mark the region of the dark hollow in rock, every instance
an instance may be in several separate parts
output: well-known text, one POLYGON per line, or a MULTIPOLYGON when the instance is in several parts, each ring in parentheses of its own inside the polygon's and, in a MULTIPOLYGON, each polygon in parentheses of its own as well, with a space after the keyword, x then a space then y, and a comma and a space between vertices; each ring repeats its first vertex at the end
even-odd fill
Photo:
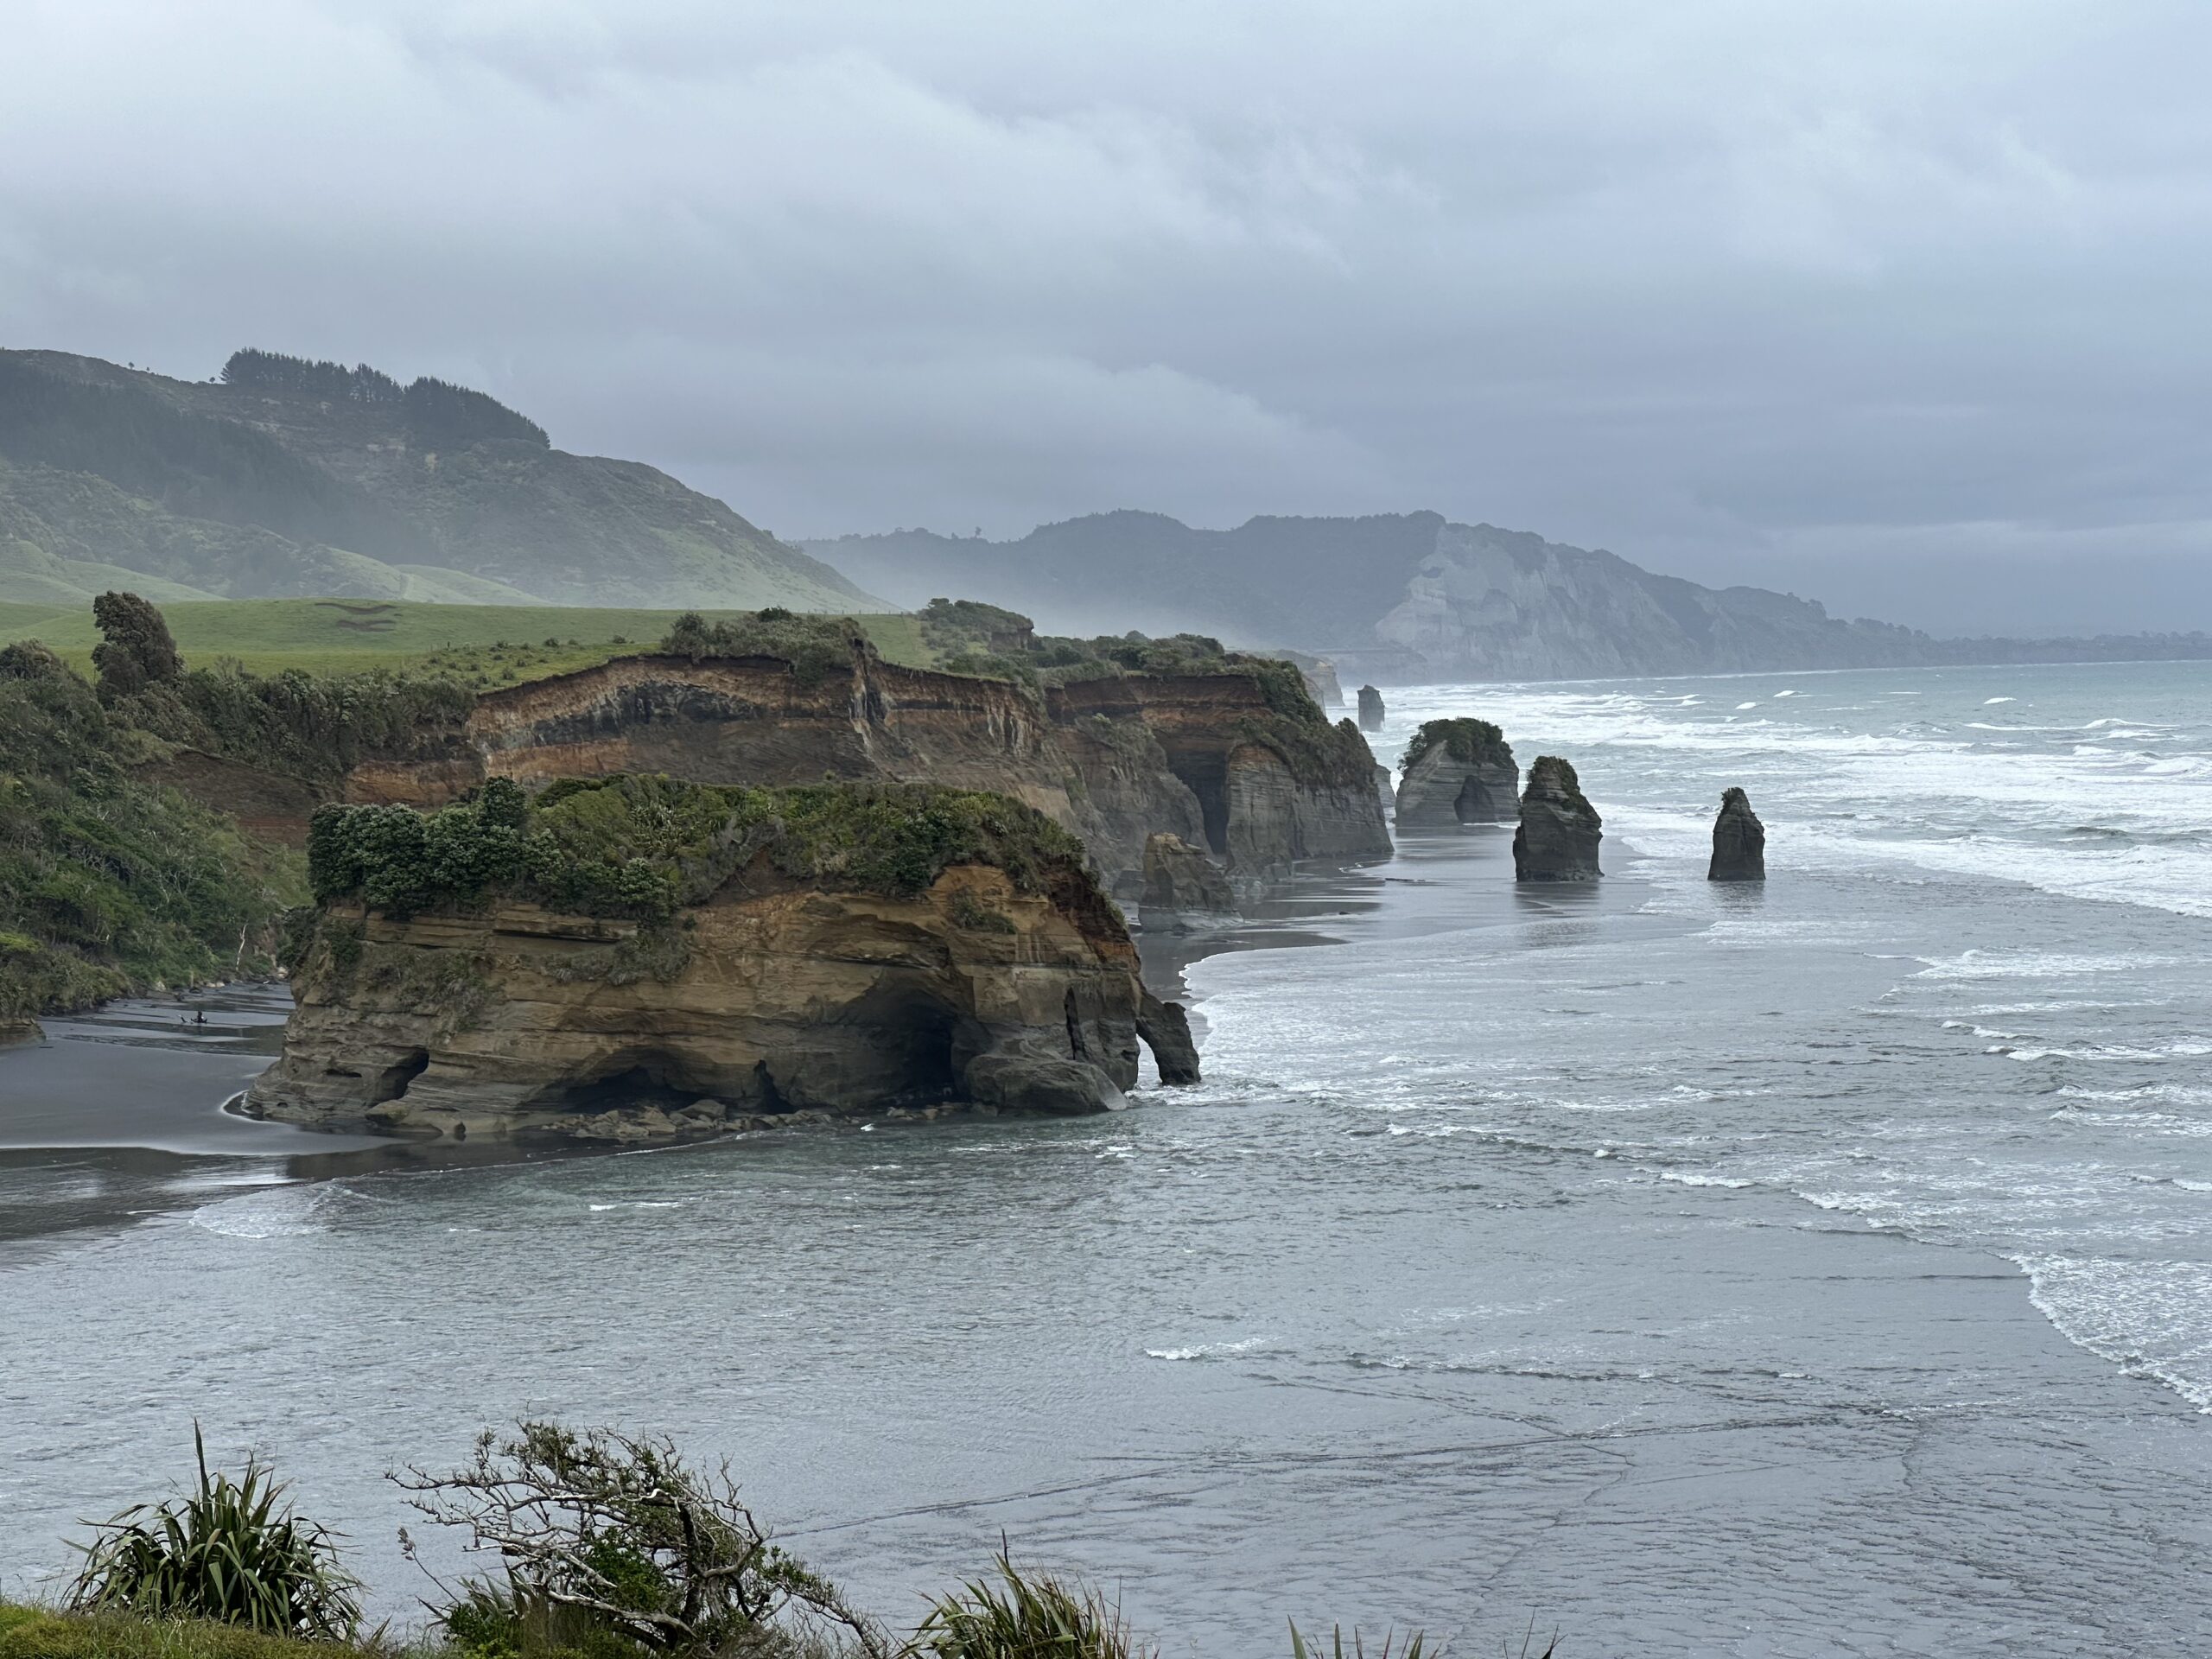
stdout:
POLYGON ((1764 881, 1765 875, 1764 858, 1764 834, 1762 821, 1753 813, 1744 788, 1732 786, 1725 791, 1713 830, 1713 847, 1707 878, 1713 881, 1764 881))
POLYGON ((1381 729, 1385 719, 1385 707, 1380 691, 1371 684, 1364 684, 1359 688, 1357 695, 1357 724, 1362 730, 1370 731, 1381 729))
POLYGON ((1599 879, 1602 819, 1581 791, 1574 768, 1568 761, 1556 756, 1541 756, 1530 768, 1513 846, 1516 880, 1585 882, 1599 879))

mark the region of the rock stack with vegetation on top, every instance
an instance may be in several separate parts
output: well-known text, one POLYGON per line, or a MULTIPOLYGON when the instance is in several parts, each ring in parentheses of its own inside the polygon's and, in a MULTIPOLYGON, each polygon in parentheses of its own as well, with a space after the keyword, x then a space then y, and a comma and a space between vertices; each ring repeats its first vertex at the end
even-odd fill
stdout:
POLYGON ((1765 837, 1762 823, 1751 808, 1745 791, 1738 785, 1726 789, 1713 829, 1713 852, 1708 871, 1709 880, 1728 882, 1764 881, 1765 875, 1764 852, 1765 837))
POLYGON ((1527 882, 1581 882, 1599 880, 1602 819, 1583 794, 1573 766, 1560 757, 1540 756, 1531 766, 1520 805, 1519 822, 1513 844, 1516 880, 1527 882))
POLYGON ((624 776, 556 784, 532 800, 505 779, 435 814, 395 806, 324 808, 309 836, 309 871, 319 906, 290 943, 296 1003, 280 1059, 250 1087, 247 1109, 278 1119, 435 1135, 537 1134, 626 1141, 701 1132, 798 1110, 931 1112, 950 1104, 1058 1112, 1113 1109, 1136 1080, 1140 1035, 1152 1031, 1163 1077, 1194 1077, 1186 1030, 1144 990, 1126 925, 1090 874, 1079 842, 1039 812, 1001 795, 913 785, 851 784, 755 789, 624 776))
POLYGON ((1395 805, 1397 824, 1402 828, 1511 821, 1516 816, 1520 782, 1519 769, 1498 726, 1478 718, 1428 721, 1420 728, 1406 752, 1395 805))

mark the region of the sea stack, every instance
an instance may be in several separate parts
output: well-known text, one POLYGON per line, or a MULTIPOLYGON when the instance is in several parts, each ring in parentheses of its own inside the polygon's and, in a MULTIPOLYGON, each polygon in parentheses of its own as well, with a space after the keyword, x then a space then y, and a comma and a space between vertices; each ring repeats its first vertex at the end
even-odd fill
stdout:
POLYGON ((1521 775, 1511 750, 1497 725, 1478 719, 1463 718, 1425 722, 1409 746, 1404 760, 1404 777, 1395 797, 1396 822, 1400 827, 1446 827, 1460 823, 1510 822, 1516 816, 1521 775))
POLYGON ((1513 844, 1516 880, 1579 882, 1599 880, 1602 819, 1583 794, 1573 764, 1558 756, 1541 756, 1532 764, 1520 805, 1519 822, 1513 844))
POLYGON ((1713 848, 1707 878, 1713 881, 1764 881, 1765 875, 1764 859, 1764 836, 1763 824, 1750 806, 1745 791, 1739 786, 1726 789, 1713 829, 1713 848))
POLYGON ((1357 692, 1357 724, 1363 731, 1380 730, 1385 719, 1385 708, 1380 691, 1371 684, 1363 684, 1357 692))
POLYGON ((1194 919, 1236 915, 1235 898, 1227 877, 1205 852, 1175 835, 1163 832, 1148 836, 1144 849, 1140 915, 1145 928, 1154 931, 1186 931, 1194 919))

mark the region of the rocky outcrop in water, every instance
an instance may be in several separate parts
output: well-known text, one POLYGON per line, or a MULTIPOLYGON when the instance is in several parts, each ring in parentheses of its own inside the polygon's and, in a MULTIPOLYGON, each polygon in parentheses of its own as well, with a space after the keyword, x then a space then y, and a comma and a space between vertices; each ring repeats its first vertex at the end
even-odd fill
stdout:
POLYGON ((1374 769, 1378 799, 1386 810, 1395 810, 1395 779, 1391 768, 1377 761, 1374 769))
POLYGON ((1182 1004, 1162 1001, 1146 989, 1140 1002, 1136 1021, 1139 1037, 1152 1052, 1163 1084, 1192 1084, 1200 1080, 1198 1052, 1191 1033, 1187 1013, 1182 1004))
POLYGON ((1362 731, 1381 730, 1386 717, 1385 705, 1379 691, 1373 684, 1363 684, 1357 691, 1357 724, 1362 731))
POLYGON ((1764 855, 1765 836, 1762 823, 1752 811, 1745 789, 1732 786, 1725 791, 1714 825, 1713 851, 1707 878, 1713 881, 1764 881, 1765 875, 1764 855))
POLYGON ((625 779, 554 792, 546 806, 454 807, 432 828, 404 808, 319 816, 309 855, 323 905, 293 969, 295 1003, 282 1056, 248 1090, 247 1109, 276 1119, 455 1137, 538 1134, 626 1141, 706 1131, 757 1117, 969 1105, 1044 1113, 1112 1109, 1136 1079, 1140 1036, 1148 1032, 1165 1080, 1194 1080, 1198 1064, 1181 1011, 1144 989, 1129 935, 1066 836, 1011 801, 921 789, 704 790, 657 779, 625 779), (422 887, 405 849, 416 835, 444 850, 447 870, 507 872, 476 887, 422 887))
POLYGON ((1510 747, 1496 725, 1477 718, 1426 721, 1408 747, 1395 803, 1396 822, 1400 829, 1513 821, 1517 815, 1520 774, 1510 747))
POLYGON ((1236 914, 1236 899, 1227 877, 1202 849, 1172 834, 1161 833, 1148 838, 1144 855, 1141 918, 1147 931, 1176 931, 1236 914))
POLYGON ((1522 800, 1513 847, 1516 880, 1577 882, 1599 880, 1602 819, 1582 793, 1573 766, 1560 757, 1541 756, 1532 764, 1522 800))

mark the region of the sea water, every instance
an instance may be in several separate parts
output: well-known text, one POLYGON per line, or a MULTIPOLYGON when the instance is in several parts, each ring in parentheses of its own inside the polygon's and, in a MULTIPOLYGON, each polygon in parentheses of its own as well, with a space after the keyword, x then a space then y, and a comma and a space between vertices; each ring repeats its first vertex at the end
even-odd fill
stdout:
MULTIPOLYGON (((1476 714, 1499 722, 1520 756, 1567 755, 1606 821, 1603 884, 1516 889, 1503 826, 1409 833, 1389 863, 1310 883, 1184 973, 1201 1019, 1206 1081, 1109 1118, 811 1131, 624 1156, 251 1185, 258 1142, 131 1223, 41 1233, 0 1258, 0 1589, 35 1589, 67 1564, 60 1537, 184 1471, 195 1418, 219 1453, 258 1447, 296 1478, 302 1507, 345 1529, 381 1610, 403 1618, 429 1584, 397 1556, 395 1467, 455 1462, 479 1427, 531 1413, 659 1431, 733 1468, 788 1543, 897 1623, 995 1552, 1100 1580, 1168 1655, 1281 1655, 1287 1620, 1425 1626, 1469 1654, 1558 1630, 1566 1655, 2130 1655, 2212 1651, 2212 685, 2200 664, 1866 672, 1397 690, 1376 750, 1391 760, 1422 718, 1476 714), (1710 818, 1727 785, 1745 786, 1770 834, 1764 887, 1707 884, 1710 818)), ((0 1140, 13 1072, 0 1054, 0 1140)))

